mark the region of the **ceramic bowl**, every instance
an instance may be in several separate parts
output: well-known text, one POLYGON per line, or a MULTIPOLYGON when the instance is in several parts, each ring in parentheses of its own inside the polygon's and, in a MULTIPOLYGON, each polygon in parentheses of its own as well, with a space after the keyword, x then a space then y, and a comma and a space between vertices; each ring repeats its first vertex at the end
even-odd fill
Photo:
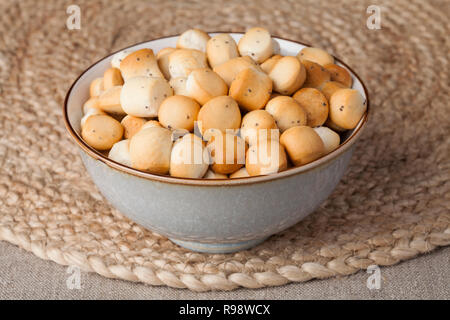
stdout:
MULTIPOLYGON (((89 85, 92 80, 101 76, 110 65, 113 53, 92 65, 78 77, 69 90, 66 97, 63 111, 66 127, 79 148, 85 167, 100 191, 112 205, 129 218, 142 226, 165 236, 178 245, 194 251, 214 253, 226 253, 246 249, 259 244, 270 236, 283 230, 297 223, 310 214, 326 199, 335 188, 348 166, 354 147, 367 121, 368 110, 354 130, 346 132, 342 137, 343 142, 335 151, 309 164, 272 175, 264 176, 223 180, 210 180, 178 178, 148 173, 131 168, 111 160, 85 143, 80 136, 80 120, 82 116, 82 105, 89 97, 89 85)), ((137 44, 126 48, 133 50, 150 47, 155 53, 166 47, 175 47, 177 36, 170 36, 137 44)), ((279 38, 273 38, 279 43, 281 55, 296 55, 306 44, 279 38)), ((337 63, 347 68, 353 77, 353 88, 359 91, 365 97, 369 111, 368 93, 361 80, 347 65, 336 59, 337 63)), ((237 41, 242 37, 242 33, 229 33, 237 41)))

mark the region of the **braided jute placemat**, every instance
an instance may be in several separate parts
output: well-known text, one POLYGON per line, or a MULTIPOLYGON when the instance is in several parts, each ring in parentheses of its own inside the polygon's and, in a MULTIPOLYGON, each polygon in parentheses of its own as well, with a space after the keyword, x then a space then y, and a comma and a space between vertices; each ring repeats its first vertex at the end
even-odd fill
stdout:
POLYGON ((449 74, 448 1, 296 1, 121 1, 2 1, 0 7, 0 239, 16 244, 40 257, 65 265, 77 265, 83 269, 109 277, 199 291, 232 289, 240 287, 257 288, 354 273, 373 264, 387 266, 450 244, 450 143, 449 74), (314 213, 301 222, 251 250, 228 255, 192 253, 175 245, 165 238, 136 225, 110 206, 100 194, 84 169, 75 145, 64 128, 61 108, 66 91, 80 72, 106 54, 137 42, 179 33, 190 27, 198 27, 208 31, 243 31, 250 26, 265 26, 275 35, 325 48, 352 66, 366 82, 371 96, 372 113, 367 128, 358 144, 348 171, 331 197, 314 213), (371 30, 366 27, 367 7, 375 2, 381 6, 381 30, 371 30), (81 7, 81 30, 68 30, 66 7, 75 3, 81 7))

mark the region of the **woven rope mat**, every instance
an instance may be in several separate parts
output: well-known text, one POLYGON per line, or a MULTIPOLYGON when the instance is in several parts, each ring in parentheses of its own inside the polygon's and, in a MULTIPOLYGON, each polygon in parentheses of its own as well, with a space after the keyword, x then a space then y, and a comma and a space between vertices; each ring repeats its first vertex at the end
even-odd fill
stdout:
POLYGON ((239 287, 256 288, 351 274, 372 264, 391 265, 450 243, 450 157, 449 76, 448 1, 387 1, 382 3, 381 30, 368 30, 366 8, 375 1, 228 1, 186 2, 156 1, 31 1, 0 1, 0 231, 0 238, 62 265, 78 265, 84 270, 115 278, 200 291, 233 289, 239 287), (274 35, 306 42, 327 49, 351 65, 366 82, 371 96, 372 112, 367 129, 358 144, 348 172, 330 198, 314 213, 300 223, 251 250, 227 255, 213 255, 192 253, 173 244, 165 238, 133 223, 111 207, 100 194, 86 173, 78 154, 78 148, 69 138, 63 124, 61 108, 66 91, 77 75, 93 62, 111 52, 136 42, 179 33, 190 27, 199 27, 207 31, 243 31, 247 26, 266 26, 274 35), (81 30, 68 31, 65 26, 67 6, 74 3, 81 7, 81 30))

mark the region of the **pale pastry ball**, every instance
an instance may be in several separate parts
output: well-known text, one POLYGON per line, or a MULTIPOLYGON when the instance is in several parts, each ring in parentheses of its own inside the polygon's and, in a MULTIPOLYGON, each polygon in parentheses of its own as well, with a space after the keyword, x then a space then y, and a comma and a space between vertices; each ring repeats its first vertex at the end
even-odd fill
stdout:
POLYGON ((242 168, 229 175, 229 178, 233 179, 234 178, 239 178, 250 177, 250 176, 246 168, 244 167, 242 167, 242 168))
POLYGON ((177 44, 177 48, 186 49, 195 49, 204 52, 206 52, 207 41, 211 38, 207 33, 199 29, 189 29, 181 34, 178 39, 177 44))
POLYGON ((235 58, 239 56, 239 54, 236 43, 230 35, 225 33, 221 33, 212 37, 212 38, 208 40, 206 48, 207 57, 210 65, 212 68, 226 62, 231 59, 235 58))
POLYGON ((329 109, 328 101, 322 93, 318 89, 312 88, 303 88, 296 92, 293 97, 307 113, 307 125, 311 127, 315 127, 320 126, 325 123, 328 117, 329 109))
POLYGON ((152 49, 144 48, 129 54, 122 60, 120 64, 120 68, 121 74, 125 82, 131 78, 139 76, 155 77, 164 78, 164 76, 160 70, 155 56, 152 49))
POLYGON ((212 99, 202 106, 198 114, 198 125, 201 132, 203 134, 209 129, 217 129, 220 131, 225 133, 227 129, 236 130, 240 128, 241 120, 241 114, 237 102, 232 98, 228 96, 221 96, 212 99))
POLYGON ((141 130, 130 139, 130 154, 132 167, 141 170, 147 171, 158 174, 167 174, 169 171, 172 146, 172 135, 171 131, 165 128, 156 127, 152 127, 141 130))
POLYGON ((143 126, 147 121, 146 119, 132 116, 130 115, 126 115, 121 121, 121 123, 124 128, 124 138, 127 139, 131 138, 131 137, 139 131, 140 131, 143 126))
POLYGON ((329 64, 324 66, 324 67, 330 74, 331 80, 334 81, 338 82, 342 84, 346 87, 351 88, 353 81, 351 76, 349 72, 345 68, 335 64, 329 64))
POLYGON ((296 166, 304 165, 313 161, 325 154, 325 146, 320 137, 313 128, 306 126, 296 126, 284 131, 280 138, 280 143, 284 146, 289 157, 292 163, 296 166))
POLYGON ((209 157, 207 151, 204 147, 202 139, 193 134, 186 134, 174 143, 171 154, 170 169, 170 175, 172 176, 186 178, 202 178, 208 169, 209 165, 209 157))
POLYGON ((307 114, 305 110, 298 104, 296 100, 291 97, 287 96, 277 96, 269 101, 266 106, 266 110, 275 120, 276 125, 277 125, 281 132, 283 132, 292 127, 297 126, 303 126, 307 124, 307 114))
POLYGON ((314 128, 314 129, 321 139, 324 144, 325 150, 325 154, 327 154, 333 151, 339 147, 340 143, 340 138, 339 134, 338 134, 329 128, 322 126, 318 127, 314 128))
POLYGON ((191 72, 187 78, 186 87, 187 94, 192 98, 202 105, 203 105, 213 98, 219 96, 227 95, 228 91, 228 88, 226 84, 219 75, 208 68, 203 68, 201 69, 196 69, 191 72))
POLYGON ((81 134, 83 139, 92 147, 98 150, 107 150, 111 148, 116 142, 120 141, 123 135, 123 128, 121 124, 116 120, 110 116, 106 115, 98 114, 100 115, 94 115, 87 118, 82 129, 81 134))
POLYGON ((265 29, 260 27, 256 27, 248 30, 243 36, 240 40, 238 44, 238 49, 241 56, 248 56, 258 63, 262 63, 263 62, 274 54, 274 45, 270 33, 265 29))
POLYGON ((302 62, 305 60, 311 61, 323 66, 334 63, 334 58, 329 53, 324 50, 319 48, 309 47, 305 47, 299 52, 297 56, 302 62))
POLYGON ((255 110, 250 112, 249 112, 243 117, 241 127, 240 133, 242 138, 250 145, 255 144, 258 140, 258 138, 263 138, 270 139, 273 134, 272 130, 279 130, 272 115, 265 110, 255 110))
POLYGON ((251 176, 267 175, 277 173, 283 171, 287 169, 287 159, 284 147, 280 144, 278 140, 260 140, 258 143, 250 147, 247 152, 246 161, 246 166, 248 174, 251 176))
POLYGON ((108 157, 109 158, 124 165, 131 167, 131 159, 129 149, 129 139, 125 139, 115 143, 109 152, 108 157))
POLYGON ((329 72, 322 66, 314 62, 306 60, 302 61, 302 62, 305 67, 306 73, 306 79, 303 85, 303 87, 307 87, 318 88, 326 82, 331 80, 331 76, 329 72))
POLYGON ((127 114, 137 117, 155 117, 158 115, 158 111, 161 104, 167 97, 172 96, 173 91, 168 82, 163 78, 141 76, 128 79, 123 86, 120 96, 120 102, 123 109, 127 114))
POLYGON ((159 51, 156 56, 157 61, 159 68, 163 74, 166 79, 169 80, 171 79, 169 69, 169 58, 170 54, 176 50, 175 48, 168 47, 159 51))
POLYGON ((366 102, 365 100, 358 90, 350 89, 341 89, 332 94, 330 101, 330 118, 332 122, 336 124, 336 125, 345 129, 354 129, 364 114, 366 110, 366 102))
POLYGON ((102 92, 98 98, 98 108, 99 108, 108 113, 120 115, 126 114, 122 107, 120 99, 121 93, 124 86, 114 86, 105 91, 102 92))
POLYGON ((267 74, 254 68, 247 68, 238 73, 230 86, 229 95, 235 99, 242 108, 248 111, 263 109, 269 99, 272 91, 272 81, 267 74))
POLYGON ((200 68, 206 68, 208 67, 205 53, 201 51, 192 49, 179 49, 172 52, 169 56, 169 70, 170 76, 174 78, 179 77, 186 77, 194 70, 200 68))
POLYGON ((208 150, 211 156, 212 163, 211 168, 214 172, 222 174, 229 174, 235 172, 245 165, 245 156, 247 147, 245 141, 241 138, 233 134, 218 132, 211 138, 207 145, 208 150))
POLYGON ((279 58, 268 74, 270 78, 273 82, 273 90, 278 92, 284 95, 291 95, 301 87, 305 81, 306 77, 306 71, 304 66, 297 58, 290 56, 279 58))
POLYGON ((184 129, 191 132, 194 130, 194 124, 197 119, 198 114, 200 109, 200 105, 196 101, 191 98, 184 96, 180 95, 176 95, 168 98, 163 101, 159 109, 158 116, 159 122, 165 127, 169 129, 184 129))

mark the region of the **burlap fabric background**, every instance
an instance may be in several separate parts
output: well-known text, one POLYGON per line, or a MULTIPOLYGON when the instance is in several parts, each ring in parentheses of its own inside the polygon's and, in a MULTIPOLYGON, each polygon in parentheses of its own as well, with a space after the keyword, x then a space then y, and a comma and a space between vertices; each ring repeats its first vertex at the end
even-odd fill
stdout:
POLYGON ((256 288, 354 273, 372 264, 391 265, 450 243, 450 143, 448 39, 449 1, 388 1, 375 3, 382 6, 382 30, 368 30, 366 8, 373 1, 207 1, 4 1, 0 3, 0 238, 33 252, 37 256, 65 265, 72 264, 107 277, 202 291, 217 289, 229 290, 239 287, 256 288), (327 49, 353 67, 366 82, 371 100, 372 112, 367 129, 358 145, 349 169, 336 191, 316 212, 300 223, 251 250, 230 255, 210 255, 193 253, 178 247, 163 237, 145 230, 125 218, 104 200, 84 170, 75 144, 71 142, 62 122, 61 107, 66 91, 76 76, 93 62, 110 52, 140 41, 179 33, 190 27, 198 27, 208 31, 241 31, 256 25, 266 26, 274 35, 306 42, 327 49), (65 26, 67 5, 76 3, 81 7, 81 30, 68 31, 65 26))

